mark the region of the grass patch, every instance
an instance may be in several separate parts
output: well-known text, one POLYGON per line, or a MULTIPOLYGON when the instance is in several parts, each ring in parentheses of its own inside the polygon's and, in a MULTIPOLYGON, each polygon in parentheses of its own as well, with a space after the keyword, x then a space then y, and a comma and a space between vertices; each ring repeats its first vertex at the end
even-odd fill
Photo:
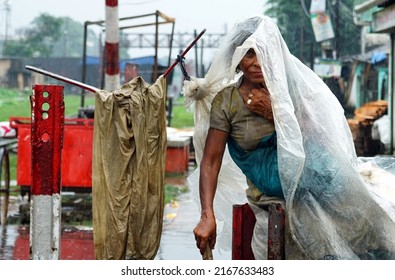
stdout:
MULTIPOLYGON (((31 90, 23 91, 11 89, 0 88, 0 121, 8 121, 10 117, 30 117, 31 112, 30 103, 30 96, 33 92, 31 90)), ((171 126, 175 128, 179 128, 194 127, 193 112, 189 112, 185 109, 183 96, 178 96, 173 102, 171 126)), ((65 93, 64 99, 65 105, 65 116, 77 116, 81 103, 81 96, 76 94, 75 95, 65 93)), ((188 191, 177 186, 165 185, 165 201, 168 202, 175 198, 179 194, 188 191)), ((16 180, 17 172, 17 155, 14 153, 9 153, 10 159, 10 176, 11 180, 16 180)), ((94 94, 92 93, 87 93, 85 97, 85 106, 93 106, 95 101, 94 94)), ((19 186, 12 186, 11 190, 13 193, 19 191, 19 186)))
MULTIPOLYGON (((10 117, 30 117, 31 113, 30 96, 33 93, 30 91, 20 91, 13 89, 8 89, 0 88, 0 121, 8 121, 10 117)), ((78 95, 73 95, 64 93, 65 112, 65 116, 77 116, 81 103, 81 97, 78 95)), ((85 106, 93 106, 95 101, 94 95, 89 93, 85 97, 85 106)))
POLYGON ((189 191, 188 187, 184 186, 174 186, 166 183, 164 191, 165 195, 164 202, 166 204, 177 200, 178 196, 189 191))
POLYGON ((182 128, 193 127, 194 125, 194 113, 192 112, 187 111, 187 110, 184 105, 184 100, 186 99, 182 96, 180 96, 173 102, 172 115, 171 123, 171 127, 178 128, 182 128))
MULTIPOLYGON (((0 121, 8 121, 10 117, 31 117, 30 99, 31 91, 21 91, 14 89, 8 89, 0 88, 0 121)), ((190 112, 185 109, 183 96, 180 96, 173 101, 172 113, 171 126, 175 128, 179 128, 194 127, 194 121, 193 112, 190 112)), ((69 94, 65 93, 64 99, 65 105, 65 115, 68 116, 74 117, 78 115, 78 111, 81 106, 81 99, 80 95, 69 94)), ((95 100, 93 93, 87 93, 85 97, 85 107, 94 106, 95 100)))

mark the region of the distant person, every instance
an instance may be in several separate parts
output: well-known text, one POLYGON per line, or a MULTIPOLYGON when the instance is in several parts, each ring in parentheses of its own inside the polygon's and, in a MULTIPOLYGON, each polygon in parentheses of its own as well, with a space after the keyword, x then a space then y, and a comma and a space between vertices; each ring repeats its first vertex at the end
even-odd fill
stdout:
POLYGON ((124 77, 124 83, 130 82, 132 79, 137 77, 138 75, 139 77, 139 72, 138 65, 129 63, 127 63, 125 64, 124 77))

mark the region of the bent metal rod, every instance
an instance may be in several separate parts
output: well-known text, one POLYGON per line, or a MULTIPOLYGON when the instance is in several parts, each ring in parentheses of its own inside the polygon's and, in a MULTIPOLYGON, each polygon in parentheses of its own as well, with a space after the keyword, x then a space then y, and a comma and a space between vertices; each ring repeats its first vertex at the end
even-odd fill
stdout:
POLYGON ((84 89, 92 92, 96 92, 100 91, 100 89, 86 84, 69 78, 50 72, 33 66, 26 65, 25 68, 32 71, 48 76, 67 83, 77 86, 84 89))

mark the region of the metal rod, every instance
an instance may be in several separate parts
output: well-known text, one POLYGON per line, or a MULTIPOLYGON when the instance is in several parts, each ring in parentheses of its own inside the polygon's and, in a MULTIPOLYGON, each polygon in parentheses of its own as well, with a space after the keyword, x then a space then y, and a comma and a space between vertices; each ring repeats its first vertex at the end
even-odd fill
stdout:
MULTIPOLYGON (((203 29, 199 34, 187 48, 181 53, 180 58, 183 58, 188 51, 193 47, 200 38, 206 31, 206 29, 203 29)), ((169 74, 178 63, 179 61, 179 59, 177 59, 165 72, 164 74, 164 78, 166 78, 168 74, 169 74)))
MULTIPOLYGON (((84 25, 84 30, 83 49, 83 53, 82 57, 83 57, 82 69, 82 73, 81 82, 83 82, 84 84, 86 77, 86 65, 87 47, 87 36, 88 22, 85 22, 84 25)), ((84 108, 85 106, 85 96, 83 90, 81 90, 81 108, 84 108)))
POLYGON ((211 247, 210 246, 209 241, 207 241, 207 243, 205 251, 203 255, 202 254, 202 259, 205 260, 213 260, 213 256, 211 247))
POLYGON ((26 64, 25 68, 32 71, 45 75, 64 82, 70 84, 77 86, 84 89, 92 92, 96 92, 100 91, 100 89, 83 83, 54 73, 35 67, 27 65, 26 64))

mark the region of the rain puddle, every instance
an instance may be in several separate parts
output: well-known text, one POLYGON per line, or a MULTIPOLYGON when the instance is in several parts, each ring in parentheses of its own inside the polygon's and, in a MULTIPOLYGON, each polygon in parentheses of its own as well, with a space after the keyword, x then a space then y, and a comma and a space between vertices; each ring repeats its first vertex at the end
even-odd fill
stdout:
MULTIPOLYGON (((197 204, 193 199, 190 191, 184 191, 176 199, 169 202, 165 205, 164 212, 163 228, 160 246, 155 260, 201 260, 202 258, 195 244, 195 240, 193 234, 193 229, 197 223, 200 216, 197 204)), ((93 236, 91 222, 91 215, 90 196, 72 195, 74 194, 68 193, 69 198, 66 203, 62 203, 62 215, 61 252, 60 259, 65 260, 73 260, 94 259, 93 236)), ((9 209, 9 224, 5 226, 0 226, 1 235, 0 244, 0 260, 20 260, 29 259, 29 226, 26 216, 28 216, 29 207, 25 200, 18 197, 11 197, 9 209)), ((173 178, 167 179, 167 183, 176 186, 185 187, 186 182, 185 178, 173 178)), ((227 252, 220 254, 214 249, 214 259, 231 259, 231 254, 227 252)))

